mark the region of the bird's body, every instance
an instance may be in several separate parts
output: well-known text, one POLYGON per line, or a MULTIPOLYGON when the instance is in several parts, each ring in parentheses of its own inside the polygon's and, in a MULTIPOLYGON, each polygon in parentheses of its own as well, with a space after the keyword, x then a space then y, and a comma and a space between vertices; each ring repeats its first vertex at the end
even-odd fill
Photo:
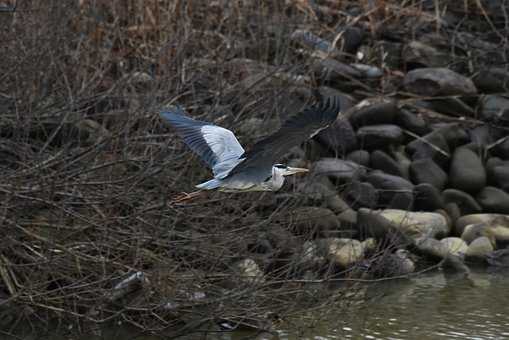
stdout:
POLYGON ((205 122, 193 119, 186 115, 182 109, 178 107, 162 111, 161 116, 164 120, 174 127, 184 141, 212 170, 214 178, 198 185, 196 187, 202 190, 210 190, 215 189, 228 192, 265 191, 277 191, 284 185, 284 176, 309 171, 306 169, 289 167, 277 162, 292 147, 312 137, 335 121, 339 112, 339 98, 331 98, 333 99, 319 105, 310 107, 284 123, 279 131, 255 144, 251 151, 245 152, 235 136, 230 130, 205 122))

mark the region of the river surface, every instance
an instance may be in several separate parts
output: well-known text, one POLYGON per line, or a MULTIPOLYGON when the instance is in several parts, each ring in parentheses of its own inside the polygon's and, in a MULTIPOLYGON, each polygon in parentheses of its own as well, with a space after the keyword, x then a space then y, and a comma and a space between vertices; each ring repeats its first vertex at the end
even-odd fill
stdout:
MULTIPOLYGON (((509 270, 487 271, 483 269, 473 272, 469 280, 456 276, 445 275, 438 271, 407 280, 392 280, 367 286, 368 302, 339 311, 329 310, 314 312, 292 320, 283 325, 271 335, 267 333, 258 335, 248 332, 223 333, 202 337, 197 335, 180 339, 238 340, 242 339, 275 340, 310 339, 316 340, 345 339, 471 339, 479 340, 490 339, 509 339, 509 270)), ((131 332, 124 329, 103 330, 101 337, 87 337, 82 339, 96 340, 114 340, 133 339, 142 340, 165 339, 164 337, 136 336, 131 332)), ((70 339, 67 337, 52 336, 41 338, 36 336, 29 339, 70 339)))

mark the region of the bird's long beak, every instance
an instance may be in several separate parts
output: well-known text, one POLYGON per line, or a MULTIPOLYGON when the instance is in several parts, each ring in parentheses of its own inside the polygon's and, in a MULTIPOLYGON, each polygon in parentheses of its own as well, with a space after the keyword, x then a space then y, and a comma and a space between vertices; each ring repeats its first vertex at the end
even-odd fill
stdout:
POLYGON ((308 172, 309 172, 309 169, 304 168, 288 167, 287 167, 284 175, 291 175, 299 173, 308 172))

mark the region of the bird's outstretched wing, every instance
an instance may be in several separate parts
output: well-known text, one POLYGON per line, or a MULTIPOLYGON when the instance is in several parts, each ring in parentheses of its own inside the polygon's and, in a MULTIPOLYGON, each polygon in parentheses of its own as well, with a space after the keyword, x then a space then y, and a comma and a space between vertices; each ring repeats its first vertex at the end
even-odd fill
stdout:
POLYGON ((273 165, 279 162, 282 157, 293 147, 299 145, 303 142, 312 137, 322 130, 326 128, 336 120, 340 110, 340 101, 339 97, 329 97, 328 99, 316 105, 307 108, 298 114, 285 121, 279 130, 273 134, 255 144, 252 149, 242 155, 245 160, 232 169, 228 176, 241 173, 249 174, 250 178, 263 180, 271 173, 273 165))
POLYGON ((164 110, 160 112, 160 116, 168 123, 175 128, 178 134, 191 149, 212 169, 215 176, 224 177, 229 170, 238 163, 238 159, 244 152, 244 150, 233 133, 229 130, 206 122, 196 120, 186 115, 184 111, 179 107, 172 107, 174 108, 164 110))

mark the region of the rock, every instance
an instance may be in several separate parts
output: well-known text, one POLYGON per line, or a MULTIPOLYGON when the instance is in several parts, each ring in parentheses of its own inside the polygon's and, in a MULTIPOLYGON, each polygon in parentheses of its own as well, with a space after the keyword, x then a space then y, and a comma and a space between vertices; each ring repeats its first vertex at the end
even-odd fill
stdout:
POLYGON ((373 185, 369 183, 356 181, 352 181, 346 188, 344 194, 351 207, 357 208, 361 207, 374 208, 377 206, 378 198, 378 194, 376 190, 373 185))
POLYGON ((328 208, 334 212, 336 214, 340 214, 345 212, 351 210, 349 204, 344 201, 338 194, 334 194, 327 196, 324 200, 328 208))
POLYGON ((377 248, 377 241, 373 238, 368 238, 361 242, 361 244, 364 254, 374 252, 377 248))
POLYGON ((392 151, 392 155, 396 160, 398 163, 400 168, 401 168, 403 175, 404 178, 406 179, 410 178, 409 172, 409 168, 411 163, 411 160, 409 159, 404 151, 404 146, 399 146, 401 147, 397 149, 392 151))
POLYGON ((447 202, 449 203, 445 204, 444 210, 449 217, 451 221, 453 221, 454 224, 456 220, 462 216, 461 210, 455 202, 447 202))
POLYGON ((370 262, 368 269, 371 278, 375 278, 394 277, 404 276, 413 273, 415 270, 415 266, 414 262, 410 259, 409 252, 403 249, 399 249, 392 253, 383 253, 370 262))
POLYGON ((464 102, 464 100, 460 98, 453 97, 440 98, 427 99, 433 111, 452 116, 458 115, 459 111, 464 116, 476 118, 477 115, 475 110, 464 102))
POLYGON ((472 241, 469 245, 466 254, 466 258, 470 260, 485 260, 489 253, 493 252, 494 248, 489 238, 484 236, 481 236, 472 241))
POLYGON ((447 189, 443 191, 442 196, 445 204, 451 203, 455 203, 459 208, 461 212, 461 215, 473 214, 480 213, 482 210, 481 206, 477 203, 473 197, 467 193, 459 190, 453 189, 447 189))
POLYGON ((402 232, 398 226, 394 226, 392 222, 381 215, 379 210, 373 210, 365 208, 360 208, 358 211, 358 219, 357 224, 360 234, 372 237, 378 240, 385 240, 391 244, 396 246, 405 247, 413 243, 412 238, 402 232))
POLYGON ((432 185, 437 189, 442 190, 446 183, 448 178, 446 173, 430 158, 426 158, 413 161, 410 165, 409 171, 411 180, 416 184, 428 183, 432 185))
POLYGON ((326 259, 320 253, 319 247, 315 241, 307 241, 302 244, 301 250, 294 255, 294 261, 291 261, 302 271, 308 269, 319 269, 326 264, 326 259))
POLYGON ((299 207, 283 218, 292 226, 295 233, 301 235, 308 235, 311 233, 316 234, 320 234, 327 230, 334 230, 340 228, 340 223, 333 211, 326 208, 316 207, 299 207))
POLYGON ((315 76, 319 79, 323 79, 324 81, 341 82, 349 78, 362 78, 362 73, 349 65, 340 62, 334 59, 328 58, 326 59, 319 59, 315 61, 313 65, 313 69, 315 76))
POLYGON ((509 194, 495 187, 487 186, 479 192, 476 197, 477 201, 482 207, 484 212, 493 213, 509 214, 509 194))
POLYGON ((364 150, 357 150, 348 154, 346 157, 347 160, 354 162, 367 168, 370 164, 370 154, 368 151, 364 150))
POLYGON ((413 209, 413 193, 411 192, 398 192, 393 196, 391 200, 387 206, 387 208, 392 209, 400 209, 410 211, 414 210, 413 209))
POLYGON ((486 172, 479 156, 472 151, 466 148, 457 148, 453 154, 450 167, 449 176, 449 182, 451 187, 460 190, 471 193, 475 193, 482 189, 486 184, 486 172))
POLYGON ((318 50, 327 53, 334 50, 334 48, 330 42, 326 40, 321 38, 308 30, 298 29, 291 34, 290 39, 298 43, 304 47, 306 47, 312 50, 318 50))
POLYGON ((354 54, 357 50, 361 44, 364 38, 365 34, 361 28, 352 26, 348 26, 344 27, 340 27, 338 30, 338 34, 341 34, 341 38, 337 45, 338 46, 342 46, 342 50, 347 53, 354 54))
POLYGON ((439 241, 442 243, 446 246, 448 253, 457 256, 462 257, 466 254, 468 246, 467 245, 463 239, 456 237, 448 237, 441 240, 439 241))
POLYGON ((483 124, 469 130, 469 136, 471 141, 475 144, 480 146, 485 147, 494 142, 498 139, 502 137, 500 131, 487 124, 483 124))
POLYGON ((332 238, 326 240, 327 248, 327 256, 330 261, 336 265, 342 268, 347 268, 359 261, 363 259, 363 253, 364 253, 362 244, 357 240, 353 239, 337 238, 332 238))
POLYGON ((382 190, 379 195, 380 199, 384 202, 389 203, 397 192, 404 192, 413 193, 413 184, 403 178, 397 176, 386 174, 380 171, 376 170, 368 174, 365 178, 366 182, 370 183, 377 189, 382 190))
POLYGON ((423 237, 416 239, 415 244, 416 251, 421 254, 436 260, 440 260, 445 258, 448 254, 448 250, 447 246, 443 243, 439 241, 434 238, 428 237, 423 237))
POLYGON ((313 164, 312 171, 315 176, 327 176, 331 179, 333 179, 344 182, 349 182, 363 175, 366 171, 364 168, 356 163, 336 158, 323 158, 313 164))
POLYGON ((424 120, 421 116, 407 110, 398 110, 395 119, 396 124, 409 131, 418 135, 423 135, 429 132, 429 128, 424 120))
POLYGON ((357 138, 354 130, 349 121, 345 119, 338 119, 329 127, 319 132, 316 139, 338 154, 343 155, 352 150, 356 149, 357 145, 357 138))
POLYGON ((474 214, 465 215, 456 220, 454 228, 455 235, 462 235, 466 227, 471 224, 477 224, 481 223, 486 224, 490 224, 498 219, 502 219, 507 216, 500 214, 488 214, 486 213, 482 214, 478 213, 474 214))
POLYGON ((480 70, 476 75, 473 80, 476 87, 480 89, 484 93, 507 92, 509 91, 509 74, 507 70, 503 68, 498 68, 494 67, 489 69, 480 70))
POLYGON ((444 68, 419 68, 411 71, 407 73, 403 81, 403 83, 407 91, 420 95, 427 96, 467 95, 473 95, 477 93, 477 89, 471 80, 451 70, 444 68))
POLYGON ((472 243, 476 239, 481 237, 485 237, 489 239, 492 244, 495 245, 496 241, 493 235, 491 235, 488 224, 483 223, 473 224, 467 225, 464 229, 463 233, 461 234, 461 238, 468 244, 472 243))
POLYGON ((509 125, 509 97, 502 95, 487 95, 482 98, 481 103, 481 107, 480 114, 484 121, 490 122, 494 122, 505 126, 509 125))
POLYGON ((362 101, 355 106, 350 112, 349 120, 355 128, 367 125, 371 125, 390 124, 394 123, 396 115, 399 110, 395 101, 382 98, 371 98, 362 101))
POLYGON ((247 284, 263 283, 265 280, 263 271, 259 267, 255 261, 249 258, 238 261, 233 266, 234 272, 239 280, 247 284))
POLYGON ((487 164, 488 179, 489 178, 500 188, 506 191, 509 191, 509 162, 505 162, 498 165, 494 165, 491 169, 487 164))
POLYGON ((407 69, 427 67, 443 67, 447 66, 450 61, 449 55, 445 53, 440 51, 432 46, 419 41, 411 41, 403 47, 402 54, 402 58, 406 65, 407 65, 407 69))
POLYGON ((439 124, 434 124, 430 127, 434 130, 432 133, 440 134, 445 138, 450 150, 455 149, 460 146, 470 141, 469 136, 466 130, 457 123, 437 123, 439 124))
POLYGON ((434 131, 426 135, 421 139, 417 139, 407 144, 406 150, 413 160, 431 158, 440 165, 447 163, 450 157, 449 152, 449 147, 445 137, 441 134, 434 131))
POLYGON ((386 173, 404 178, 404 174, 401 168, 397 162, 387 154, 381 150, 377 150, 372 152, 370 157, 371 161, 371 167, 382 171, 386 173))
POLYGON ((379 78, 384 75, 383 74, 383 70, 375 66, 365 64, 357 63, 352 63, 351 66, 357 70, 361 72, 362 76, 366 78, 379 78))
POLYGON ((463 275, 467 278, 469 278, 470 273, 470 269, 465 264, 462 257, 456 255, 450 254, 448 254, 444 259, 444 260, 441 265, 441 267, 444 272, 444 274, 459 274, 463 275))
POLYGON ((507 249, 496 250, 492 252, 487 255, 487 261, 490 265, 500 267, 509 267, 509 249, 505 248, 507 249))
POLYGON ((399 126, 395 125, 387 124, 382 125, 374 125, 364 126, 358 129, 357 132, 358 143, 359 143, 361 147, 370 149, 383 147, 385 148, 391 145, 395 145, 400 144, 403 140, 403 131, 399 126))
POLYGON ((507 136, 506 136, 497 141, 490 150, 493 156, 497 156, 505 160, 509 160, 509 137, 507 136))
POLYGON ((423 183, 415 186, 414 189, 414 206, 415 210, 420 211, 433 211, 444 207, 444 202, 440 193, 437 188, 427 183, 423 183))
POLYGON ((509 242, 509 217, 504 215, 487 222, 481 222, 474 224, 470 224, 463 228, 463 232, 461 237, 467 242, 471 241, 476 238, 481 236, 485 236, 494 241, 493 243, 497 242, 500 243, 505 243, 509 242))
POLYGON ((394 226, 408 235, 414 238, 425 236, 438 238, 443 237, 449 234, 451 227, 446 217, 440 213, 424 212, 409 212, 404 210, 390 209, 385 209, 380 212, 380 215, 391 222, 394 226))

